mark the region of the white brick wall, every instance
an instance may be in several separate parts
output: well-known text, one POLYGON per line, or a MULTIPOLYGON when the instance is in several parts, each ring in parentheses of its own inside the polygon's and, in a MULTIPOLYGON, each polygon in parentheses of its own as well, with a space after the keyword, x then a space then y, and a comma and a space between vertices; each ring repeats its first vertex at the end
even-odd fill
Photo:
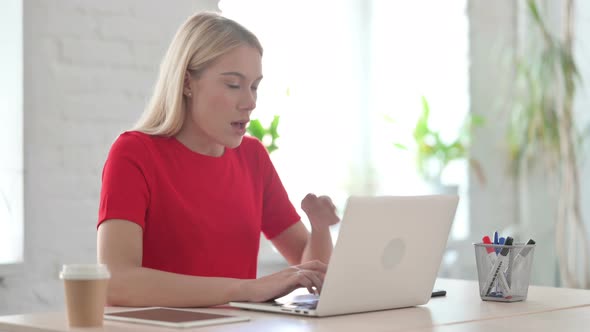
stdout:
POLYGON ((119 133, 132 125, 141 112, 155 82, 159 62, 174 32, 187 16, 198 10, 217 10, 217 0, 178 0, 165 2, 154 0, 105 0, 97 1, 75 0, 26 0, 24 4, 24 64, 25 224, 25 264, 23 273, 6 276, 0 283, 0 314, 53 310, 63 308, 63 290, 57 274, 62 263, 71 262, 94 262, 96 258, 96 223, 102 166, 110 145, 119 133))

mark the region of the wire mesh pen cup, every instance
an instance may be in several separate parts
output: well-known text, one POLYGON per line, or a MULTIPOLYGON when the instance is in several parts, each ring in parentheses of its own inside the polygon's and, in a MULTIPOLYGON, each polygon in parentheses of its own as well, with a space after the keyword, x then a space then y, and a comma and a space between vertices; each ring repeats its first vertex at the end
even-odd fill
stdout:
POLYGON ((526 300, 527 296, 534 253, 535 244, 515 244, 510 246, 478 243, 474 243, 479 284, 480 296, 482 300, 490 301, 513 302, 526 300))

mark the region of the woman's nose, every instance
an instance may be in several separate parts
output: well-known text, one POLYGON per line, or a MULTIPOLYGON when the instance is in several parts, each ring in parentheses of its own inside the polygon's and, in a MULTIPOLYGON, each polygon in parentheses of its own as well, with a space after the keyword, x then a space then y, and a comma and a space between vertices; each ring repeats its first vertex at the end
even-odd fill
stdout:
POLYGON ((243 94, 239 107, 240 111, 241 110, 251 111, 255 109, 257 96, 255 91, 250 91, 243 94))

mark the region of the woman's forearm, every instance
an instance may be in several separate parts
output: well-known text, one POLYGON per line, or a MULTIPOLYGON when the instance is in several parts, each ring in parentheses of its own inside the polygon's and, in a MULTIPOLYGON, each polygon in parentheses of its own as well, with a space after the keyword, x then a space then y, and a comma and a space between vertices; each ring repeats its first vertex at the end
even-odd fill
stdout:
POLYGON ((127 268, 111 269, 112 276, 109 285, 107 299, 108 305, 123 306, 158 306, 181 307, 203 307, 224 304, 230 301, 247 301, 249 297, 246 284, 249 280, 213 277, 198 277, 178 274, 140 267, 131 267, 127 268))
POLYGON ((332 252, 333 246, 330 232, 329 227, 313 227, 312 225, 312 230, 305 247, 302 256, 301 263, 313 260, 319 260, 327 264, 329 261, 332 252))

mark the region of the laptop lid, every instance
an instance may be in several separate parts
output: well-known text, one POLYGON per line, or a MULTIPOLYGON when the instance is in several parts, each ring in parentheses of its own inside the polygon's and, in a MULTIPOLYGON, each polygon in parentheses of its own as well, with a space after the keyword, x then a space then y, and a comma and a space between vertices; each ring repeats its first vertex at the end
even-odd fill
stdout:
MULTIPOLYGON (((458 203, 458 195, 429 195, 427 196, 352 196, 348 199, 340 227, 340 231, 330 261, 317 307, 313 310, 302 313, 307 315, 326 316, 407 307, 423 304, 429 300, 440 265, 458 203)), ((300 314, 293 309, 252 303, 229 303, 234 306, 248 309, 300 314)))
POLYGON ((426 303, 430 298, 445 248, 458 203, 458 195, 429 195, 427 196, 408 196, 350 197, 347 203, 336 245, 331 258, 317 310, 318 315, 322 316, 415 306, 426 303))

